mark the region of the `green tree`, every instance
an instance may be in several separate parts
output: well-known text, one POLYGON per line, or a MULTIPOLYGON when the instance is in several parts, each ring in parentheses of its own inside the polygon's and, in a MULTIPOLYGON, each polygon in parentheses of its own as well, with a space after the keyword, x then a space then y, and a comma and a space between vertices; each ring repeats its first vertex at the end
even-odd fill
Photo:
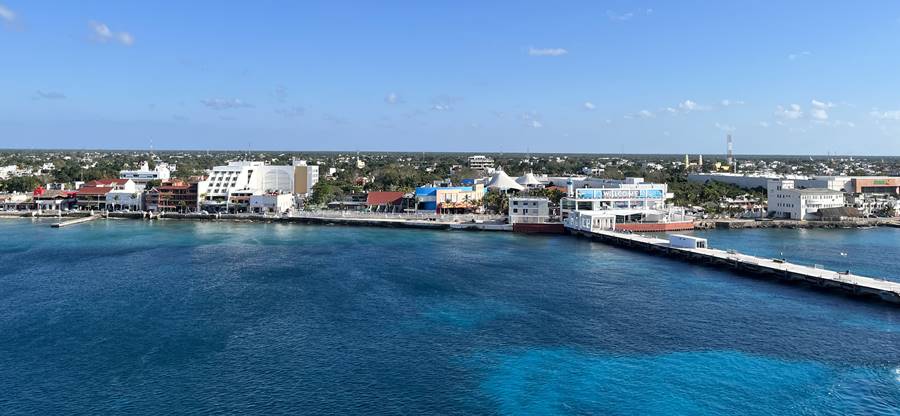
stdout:
POLYGON ((26 193, 34 191, 38 187, 42 185, 42 182, 39 177, 31 176, 22 176, 20 177, 13 177, 0 182, 0 190, 8 192, 21 192, 26 193))

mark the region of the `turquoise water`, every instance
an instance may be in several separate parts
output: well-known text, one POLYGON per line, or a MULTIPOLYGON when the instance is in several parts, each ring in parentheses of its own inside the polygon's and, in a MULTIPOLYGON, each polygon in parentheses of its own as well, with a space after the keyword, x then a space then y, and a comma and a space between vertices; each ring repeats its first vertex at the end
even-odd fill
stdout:
MULTIPOLYGON (((175 222, 100 221, 59 230, 28 220, 0 220, 0 413, 7 414, 484 414, 750 414, 897 414, 900 407, 900 309, 747 277, 563 236, 536 237, 509 234, 288 225, 175 222)), ((899 229, 801 235, 796 247, 851 247, 852 259, 876 258, 895 249, 899 229)), ((713 245, 724 240, 763 250, 781 250, 770 242, 796 234, 759 230, 748 234, 709 232, 713 245)), ((884 261, 873 270, 896 270, 896 262, 884 261)))

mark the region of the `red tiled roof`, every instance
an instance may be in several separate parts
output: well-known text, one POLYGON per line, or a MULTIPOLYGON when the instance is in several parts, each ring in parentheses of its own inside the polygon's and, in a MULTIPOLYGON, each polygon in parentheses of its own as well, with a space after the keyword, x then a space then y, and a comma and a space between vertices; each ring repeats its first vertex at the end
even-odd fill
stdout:
POLYGON ((402 192, 382 192, 368 192, 367 197, 366 204, 372 206, 393 204, 397 204, 399 200, 403 199, 404 193, 402 192))
POLYGON ((87 182, 84 186, 91 187, 107 186, 118 185, 125 185, 129 179, 98 179, 100 180, 95 180, 87 182))
POLYGON ((107 187, 101 186, 82 186, 78 191, 78 195, 105 195, 114 189, 113 188, 106 186, 107 187))

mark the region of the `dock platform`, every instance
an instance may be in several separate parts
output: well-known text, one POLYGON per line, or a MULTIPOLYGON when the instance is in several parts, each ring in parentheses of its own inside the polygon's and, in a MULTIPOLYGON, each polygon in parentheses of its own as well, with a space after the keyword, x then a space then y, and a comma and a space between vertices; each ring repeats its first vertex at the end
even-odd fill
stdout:
POLYGON ((809 266, 792 263, 777 259, 768 259, 740 253, 731 250, 727 251, 709 248, 689 248, 671 247, 668 240, 654 237, 610 231, 588 231, 569 229, 571 233, 616 246, 638 249, 646 252, 657 253, 690 262, 752 274, 772 276, 783 280, 804 282, 818 288, 831 289, 851 295, 878 299, 900 306, 900 283, 881 279, 828 270, 817 266, 809 266))
POLYGON ((51 224, 51 228, 62 228, 68 226, 84 223, 95 220, 101 218, 102 215, 96 214, 85 217, 82 217, 71 219, 57 223, 51 224))

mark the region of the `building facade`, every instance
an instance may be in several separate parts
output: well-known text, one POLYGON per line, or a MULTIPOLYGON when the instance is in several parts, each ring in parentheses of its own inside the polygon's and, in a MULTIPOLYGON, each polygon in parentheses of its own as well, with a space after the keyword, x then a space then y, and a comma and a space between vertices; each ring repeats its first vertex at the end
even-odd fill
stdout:
POLYGON ((202 193, 202 200, 201 204, 205 209, 218 210, 229 207, 238 199, 240 204, 246 204, 245 209, 249 204, 249 195, 261 195, 269 193, 292 194, 303 196, 308 196, 319 179, 318 166, 312 165, 307 165, 305 161, 296 160, 290 165, 269 165, 263 162, 255 161, 233 161, 223 166, 217 166, 213 168, 205 184, 206 191, 202 193))
POLYGON ((446 210, 467 210, 475 209, 477 205, 480 205, 485 193, 485 186, 479 182, 470 186, 439 186, 441 187, 429 186, 419 187, 415 189, 416 209, 422 211, 429 211, 440 213, 446 210))
POLYGON ((632 211, 661 211, 666 209, 666 200, 673 197, 668 192, 667 184, 645 183, 642 178, 628 178, 623 181, 609 181, 605 186, 596 188, 573 188, 571 194, 561 200, 561 211, 564 217, 574 211, 586 211, 617 210, 621 212, 632 211))
POLYGON ((767 183, 767 193, 768 199, 767 216, 775 218, 802 220, 814 220, 819 219, 818 210, 826 208, 837 208, 845 206, 845 197, 843 192, 825 188, 814 188, 796 189, 793 180, 772 180, 767 183))
POLYGON ((189 183, 181 180, 176 179, 165 182, 161 185, 153 188, 146 192, 145 205, 147 210, 155 212, 192 212, 199 211, 199 199, 201 191, 201 184, 206 183, 202 181, 189 183))
POLYGON ((176 166, 160 162, 156 164, 153 169, 149 169, 149 163, 145 161, 141 163, 140 169, 134 170, 121 170, 119 174, 119 179, 129 179, 134 182, 138 190, 142 190, 145 189, 147 183, 154 180, 165 181, 170 179, 171 173, 175 171, 176 166))
POLYGON ((249 200, 250 211, 259 214, 283 214, 288 212, 293 208, 294 197, 290 194, 283 194, 271 193, 273 194, 252 195, 249 200))
POLYGON ((112 209, 116 202, 115 193, 111 200, 106 197, 115 190, 119 196, 137 194, 138 191, 134 182, 130 179, 104 179, 91 181, 78 188, 76 197, 77 199, 77 208, 84 210, 105 210, 112 209))
POLYGON ((550 222, 550 215, 549 200, 546 198, 530 197, 511 197, 509 200, 509 207, 508 216, 510 224, 525 223, 532 223, 541 224, 550 222))
POLYGON ((491 158, 484 155, 474 155, 468 157, 467 162, 469 168, 477 170, 486 170, 493 169, 495 161, 491 158))

